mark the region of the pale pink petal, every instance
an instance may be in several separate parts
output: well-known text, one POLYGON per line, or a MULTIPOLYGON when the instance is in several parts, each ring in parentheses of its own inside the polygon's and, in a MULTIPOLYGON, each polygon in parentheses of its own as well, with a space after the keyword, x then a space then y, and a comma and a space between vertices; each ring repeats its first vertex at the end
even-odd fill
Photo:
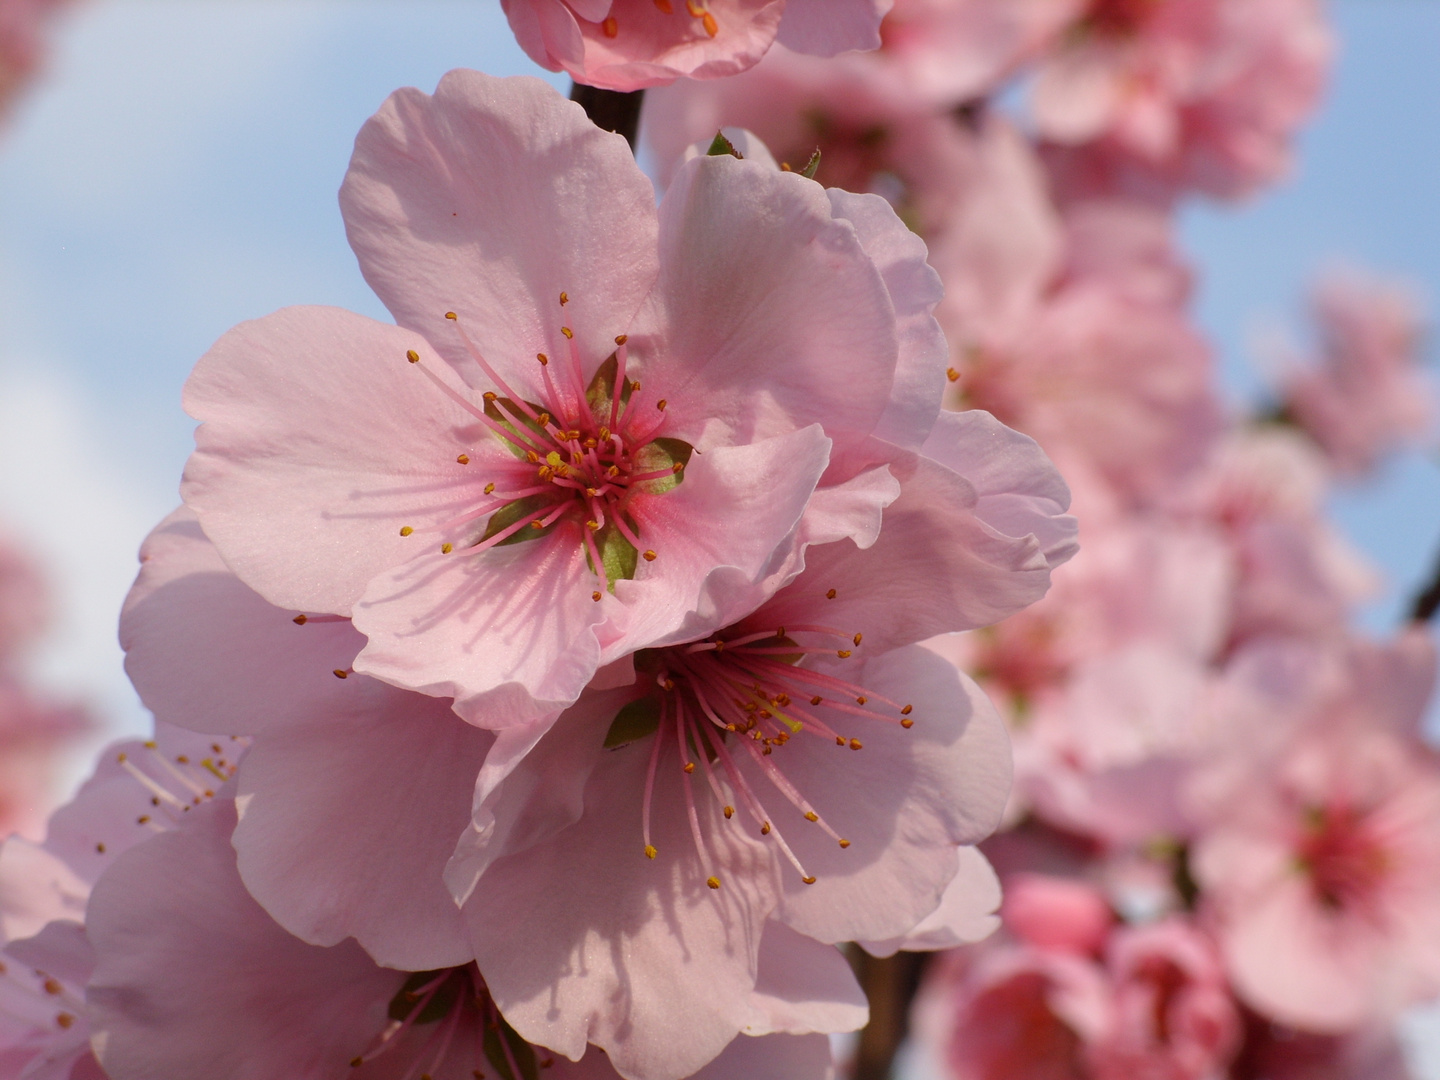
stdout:
POLYGON ((602 661, 596 629, 619 604, 610 595, 595 603, 596 579, 587 566, 585 548, 574 541, 581 526, 570 524, 539 540, 492 548, 478 556, 436 551, 376 576, 355 609, 355 625, 369 640, 356 662, 356 670, 433 695, 456 698, 455 707, 469 721, 498 729, 527 721, 573 702, 602 661))
POLYGON ((239 776, 240 823, 233 836, 240 874, 251 893, 283 927, 313 945, 335 945, 352 936, 379 964, 409 970, 427 970, 460 965, 471 959, 458 909, 443 881, 443 869, 468 821, 473 783, 493 737, 461 721, 444 701, 392 690, 395 700, 388 709, 329 716, 267 732, 250 747, 239 776))
POLYGON ((904 935, 880 941, 863 941, 858 943, 872 956, 885 957, 900 951, 933 951, 952 948, 980 941, 990 936, 1001 925, 997 913, 1002 899, 1000 882, 989 862, 979 850, 971 845, 957 848, 958 869, 948 885, 937 908, 904 935))
MULTIPOLYGON (((999 716, 981 690, 944 661, 918 646, 888 652, 866 662, 859 671, 840 665, 832 670, 874 693, 913 706, 913 729, 894 723, 864 723, 823 707, 815 710, 842 735, 859 739, 863 749, 836 746, 832 739, 809 735, 797 736, 775 755, 785 775, 849 846, 844 849, 778 796, 769 808, 777 826, 817 883, 806 885, 795 872, 783 873, 784 894, 775 916, 801 932, 822 941, 881 940, 903 935, 936 909, 957 869, 956 845, 977 843, 997 828, 1010 785, 1009 743, 999 716)), ((751 784, 762 791, 767 782, 756 777, 751 784)))
POLYGON ((777 38, 781 44, 797 52, 829 57, 850 50, 873 50, 881 45, 880 22, 895 0, 788 0, 777 38))
POLYGON ((679 170, 661 205, 661 273, 654 298, 636 324, 655 327, 653 340, 631 336, 631 348, 644 357, 644 381, 665 387, 676 434, 705 450, 720 441, 751 441, 820 422, 828 432, 870 433, 886 408, 898 358, 894 309, 885 284, 851 224, 836 218, 823 188, 802 177, 724 155, 692 159, 679 170))
MULTIPOLYGON (((619 1072, 636 1080, 689 1075, 718 1054, 748 1020, 763 927, 776 898, 768 873, 772 854, 757 840, 725 827, 719 808, 705 796, 695 801, 709 853, 698 857, 689 830, 678 769, 664 769, 657 775, 651 824, 657 858, 648 860, 642 850, 641 807, 650 743, 644 741, 604 753, 585 791, 585 814, 575 825, 517 855, 495 861, 481 879, 465 908, 476 955, 493 995, 511 1024, 526 1038, 575 1059, 590 1041, 605 1049, 619 1072), (712 873, 723 883, 717 891, 705 886, 712 873)), ((592 729, 572 736, 600 743, 605 733, 592 729)))
POLYGON ((762 937, 756 987, 751 997, 752 1015, 744 1030, 747 1035, 829 1033, 857 1030, 868 1022, 869 1012, 866 998, 844 956, 835 946, 822 944, 772 920, 767 923, 762 937))
POLYGON ((401 973, 378 968, 353 941, 325 950, 304 943, 284 932, 246 892, 236 871, 228 838, 236 820, 231 804, 223 802, 196 808, 183 828, 157 837, 120 858, 92 894, 86 925, 98 959, 87 997, 101 1063, 113 1080, 271 1080, 278 1076, 319 1079, 342 1074, 384 1023, 387 1004, 403 980, 401 973))
POLYGON ((82 921, 91 883, 83 880, 62 860, 42 847, 20 836, 10 836, 0 847, 0 944, 31 937, 55 920, 82 921))
POLYGON ((1103 893, 1086 882, 1030 872, 1019 872, 1007 877, 1003 913, 1006 929, 1028 944, 1047 951, 1097 955, 1116 919, 1103 893))
POLYGON ((653 187, 636 166, 624 139, 595 127, 580 108, 531 78, 498 79, 475 71, 456 70, 442 78, 433 97, 411 88, 394 93, 361 131, 340 198, 348 235, 368 282, 402 326, 421 332, 461 371, 475 370, 455 325, 443 318, 451 310, 491 364, 523 393, 539 384, 535 353, 567 356, 561 324, 571 327, 585 362, 595 368, 613 351, 613 337, 624 332, 657 275, 653 187), (569 295, 563 312, 558 298, 569 295))
MULTIPOLYGON (((186 384, 184 406, 200 423, 181 493, 230 568, 270 602, 292 610, 348 615, 373 575, 415 556, 428 542, 428 531, 467 508, 476 482, 455 454, 477 436, 477 420, 449 399, 405 359, 408 350, 429 358, 430 370, 457 388, 464 387, 418 335, 335 308, 290 308, 232 329, 200 360, 186 384), (402 526, 415 528, 415 536, 401 536, 402 526)), ((481 445, 509 457, 487 434, 481 445)))
POLYGON ((946 370, 949 352, 945 337, 932 312, 944 295, 940 277, 927 261, 928 252, 924 241, 904 224, 887 201, 877 195, 851 193, 832 187, 827 192, 836 216, 851 223, 866 251, 879 269, 895 309, 899 352, 889 403, 872 434, 905 449, 918 449, 935 422, 946 385, 946 370))
POLYGON ((395 697, 396 690, 370 679, 339 680, 333 671, 347 671, 366 640, 347 621, 294 623, 297 612, 276 608, 243 583, 226 566, 189 509, 182 506, 153 531, 140 549, 141 570, 121 612, 120 641, 126 652, 126 670, 144 703, 160 721, 215 734, 247 734, 318 716, 330 709, 352 710, 395 697))

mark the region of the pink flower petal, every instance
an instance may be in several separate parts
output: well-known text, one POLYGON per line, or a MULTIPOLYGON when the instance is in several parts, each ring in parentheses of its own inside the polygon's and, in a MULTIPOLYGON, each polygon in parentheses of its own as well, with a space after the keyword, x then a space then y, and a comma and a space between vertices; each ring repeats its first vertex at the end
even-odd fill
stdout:
POLYGON ((761 944, 756 986, 751 998, 753 1014, 745 1029, 746 1035, 829 1033, 857 1030, 868 1022, 869 1012, 866 998, 845 958, 837 948, 806 937, 773 920, 766 924, 761 944))
POLYGON ((880 25, 882 17, 892 8, 893 0, 788 0, 778 36, 779 43, 797 52, 829 57, 849 50, 872 50, 881 46, 880 25))

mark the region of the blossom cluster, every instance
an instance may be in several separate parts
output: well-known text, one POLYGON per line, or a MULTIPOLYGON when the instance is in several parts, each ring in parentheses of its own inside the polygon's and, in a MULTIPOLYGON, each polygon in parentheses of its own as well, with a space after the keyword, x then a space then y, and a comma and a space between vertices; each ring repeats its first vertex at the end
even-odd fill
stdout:
POLYGON ((1315 345, 1284 352, 1270 405, 1240 416, 1217 395, 1212 351, 1187 311, 1192 276, 1173 240, 1174 211, 1187 196, 1239 197, 1278 179, 1324 81, 1332 39, 1315 0, 503 0, 518 42, 535 61, 609 93, 645 91, 642 129, 653 181, 620 137, 540 80, 451 71, 433 92, 397 90, 360 131, 339 198, 350 246, 391 321, 298 306, 234 327, 197 362, 183 395, 197 429, 178 508, 149 534, 119 625, 129 676, 155 719, 153 738, 113 745, 40 843, 13 836, 0 849, 0 1071, 27 1080, 482 1080, 831 1080, 831 1036, 865 1026, 868 1002, 847 958, 938 950, 913 1013, 917 1039, 955 1080, 1370 1077, 1396 1074, 1395 1016, 1440 992, 1440 761, 1419 736, 1437 659, 1423 627, 1371 641, 1352 628, 1374 576, 1324 519, 1326 490, 1429 431, 1417 304, 1382 281, 1334 277, 1317 290, 1315 345))
POLYGON ((984 846, 1005 885, 1002 933, 933 964, 913 1016, 920 1057, 956 1080, 1027 1078, 1403 1077, 1393 1024, 1405 1007, 1440 996, 1440 761, 1419 730, 1435 680, 1435 645, 1421 626, 1377 642, 1354 629, 1355 608, 1374 591, 1374 575, 1324 519, 1331 484, 1363 479, 1389 451, 1431 436, 1432 394, 1418 367, 1422 315, 1406 288, 1354 273, 1326 276, 1315 289, 1313 348, 1289 347, 1274 361, 1274 400, 1239 413, 1218 396, 1213 353, 1187 310, 1193 277, 1174 241, 1173 213, 1187 197, 1245 195, 1283 175, 1291 137, 1322 84, 1330 38, 1317 4, 1280 0, 1157 0, 1071 4, 896 3, 880 51, 824 62, 776 50, 747 74, 721 83, 685 83, 647 96, 647 138, 665 170, 687 140, 720 125, 742 126, 793 162, 815 143, 851 189, 882 193, 927 242, 947 292, 937 311, 952 347, 950 408, 984 409, 1038 440, 1073 486, 1083 548, 1044 600, 997 626, 926 643, 977 679, 1003 711, 1015 746, 1016 780, 1002 833, 984 846))

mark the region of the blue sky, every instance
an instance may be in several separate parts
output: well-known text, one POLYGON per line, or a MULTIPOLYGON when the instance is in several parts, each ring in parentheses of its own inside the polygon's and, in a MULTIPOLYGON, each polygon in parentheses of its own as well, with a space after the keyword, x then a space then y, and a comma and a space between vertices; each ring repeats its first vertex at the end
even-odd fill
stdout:
MULTIPOLYGON (((347 248, 335 199, 356 130, 390 91, 408 83, 429 89, 452 66, 473 66, 498 74, 539 73, 517 49, 494 0, 91 0, 65 23, 48 77, 22 105, 0 150, 0 522, 43 558, 56 579, 62 618, 39 664, 44 679, 93 698, 119 728, 139 731, 146 721, 122 675, 113 627, 142 536, 172 505, 192 426, 179 407, 180 385, 196 358, 230 325, 292 303, 331 303, 383 317, 347 248)), ((1182 235, 1201 272, 1196 314, 1221 351, 1226 386, 1237 396, 1254 388, 1245 348, 1255 329, 1295 315, 1306 279, 1326 261, 1342 260, 1409 275, 1431 296, 1440 295, 1440 219, 1432 204, 1440 185, 1440 84, 1432 72, 1440 47, 1440 5, 1430 0, 1349 0, 1334 7, 1345 49, 1327 107, 1302 139, 1296 177, 1245 208, 1197 206, 1185 214, 1182 235)), ((1372 628, 1385 628, 1440 543, 1440 469, 1417 453, 1392 463, 1378 484, 1336 497, 1335 511, 1346 532, 1385 569, 1395 587, 1366 617, 1372 628)))

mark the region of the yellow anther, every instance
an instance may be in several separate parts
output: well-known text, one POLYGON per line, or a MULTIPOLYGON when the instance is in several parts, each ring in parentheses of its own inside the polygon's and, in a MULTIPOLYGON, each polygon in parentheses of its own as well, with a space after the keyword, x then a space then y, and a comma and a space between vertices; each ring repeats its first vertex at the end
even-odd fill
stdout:
POLYGON ((348 672, 342 669, 334 669, 332 673, 336 677, 342 680, 348 678, 348 672))
POLYGON ((406 355, 408 361, 413 364, 418 363, 420 358, 417 352, 413 350, 407 350, 406 355))
POLYGON ((658 853, 656 848, 652 845, 646 845, 644 849, 644 853, 646 857, 652 860, 656 858, 658 853))
POLYGON ((910 704, 906 704, 900 711, 902 716, 906 716, 910 715, 913 710, 913 706, 910 704))
POLYGON ((686 762, 682 770, 687 774, 693 774, 696 766, 694 762, 686 762))
POLYGON ((653 550, 647 550, 642 553, 642 557, 648 562, 653 562, 657 557, 657 553, 653 550))
POLYGON ((540 460, 538 454, 534 451, 527 451, 525 456, 527 461, 532 464, 538 464, 539 460, 540 460))
POLYGON ((836 738, 836 745, 843 747, 846 745, 846 741, 844 737, 838 736, 836 738))
POLYGON ((849 741, 850 748, 857 751, 862 749, 862 744, 858 739, 852 738, 849 741))
POLYGON ((605 36, 609 38, 615 38, 618 34, 618 23, 615 17, 611 16, 605 19, 602 24, 602 29, 605 36))
POLYGON ((770 822, 767 821, 762 824, 760 831, 762 836, 767 835, 772 831, 772 827, 770 822))
POLYGON ((155 741, 151 740, 147 740, 143 745, 148 749, 153 750, 157 749, 158 745, 155 741))
POLYGON ((538 470, 538 477, 541 481, 550 479, 554 472, 549 465, 542 465, 538 470))
POLYGON ((616 336, 614 340, 616 345, 624 345, 628 340, 628 335, 624 334, 616 336))
POLYGON ((75 1016, 67 1012, 62 1012, 57 1015, 56 1020, 57 1025, 61 1028, 67 1030, 72 1027, 75 1021, 75 1016))
POLYGON ((543 353, 537 353, 537 359, 542 366, 548 366, 548 357, 543 353))
POLYGON ((707 886, 713 890, 718 890, 721 886, 720 880, 713 876, 707 878, 706 882, 707 886))
POLYGON ((711 13, 707 11, 702 15, 702 24, 708 36, 713 38, 718 35, 718 22, 711 13))
POLYGON ((120 752, 116 757, 117 763, 125 763, 128 759, 128 755, 124 752, 120 752))
POLYGON ((494 482, 491 482, 486 485, 484 489, 484 493, 488 495, 493 493, 495 486, 494 482))
POLYGON ((350 1066, 353 1068, 361 1067, 364 1063, 363 1057, 356 1057, 350 1060, 350 1066))
POLYGON ((863 696, 857 696, 856 701, 858 705, 864 705, 868 703, 868 698, 862 695, 863 696))
POLYGON ((723 807, 723 814, 727 820, 732 818, 735 812, 735 807, 727 805, 723 807))
POLYGON ((959 380, 960 374, 954 367, 948 367, 946 373, 947 379, 951 382, 955 382, 959 380))
POLYGON ((902 728, 908 729, 914 726, 914 720, 907 718, 901 720, 901 724, 902 728))
POLYGON ((43 988, 46 993, 53 996, 61 994, 63 989, 60 983, 52 977, 47 977, 43 983, 43 988))
POLYGON ((147 824, 152 820, 150 815, 142 815, 137 818, 137 824, 143 825, 147 824))
POLYGON ((559 295, 559 303, 563 306, 569 303, 568 293, 563 291, 559 295))
POLYGON ((102 854, 106 854, 106 846, 103 842, 99 842, 95 845, 97 853, 102 854))
POLYGON ((587 527, 593 531, 598 531, 600 527, 600 523, 596 520, 591 519, 586 522, 587 527))
POLYGON ((455 321, 459 318, 456 313, 452 311, 448 311, 444 314, 446 319, 451 321, 455 321))
POLYGON ((632 392, 637 393, 641 390, 641 383, 639 379, 631 381, 631 386, 632 392))
POLYGON ((837 595, 837 590, 832 588, 826 592, 826 599, 835 599, 837 595))
POLYGON ((849 658, 853 653, 849 650, 837 650, 837 656, 842 659, 849 658))
POLYGON ((448 554, 454 551, 453 544, 446 542, 448 543, 443 544, 441 550, 443 554, 448 554))
POLYGON ((673 14, 673 8, 671 0, 654 0, 656 7, 664 14, 673 14))
POLYGON ((843 849, 847 849, 851 846, 851 842, 847 839, 839 839, 839 846, 843 849))
POLYGON ((806 820, 813 823, 818 821, 818 815, 812 811, 807 811, 804 815, 806 820))
POLYGON ((813 706, 817 706, 821 704, 823 700, 822 696, 816 695, 810 699, 810 704, 813 706))
POLYGON ((663 412, 666 408, 668 403, 667 399, 660 399, 656 404, 656 409, 663 412))
POLYGON ((602 594, 599 590, 592 593, 592 600, 595 602, 600 602, 602 598, 602 594))
POLYGON ((672 467, 672 473, 678 475, 685 469, 685 463, 681 462, 676 462, 672 467))
POLYGON ((568 339, 573 339, 574 335, 572 330, 568 327, 562 326, 561 329, 562 334, 568 339))
POLYGON ((539 519, 529 522, 530 527, 538 531, 546 527, 539 519))
POLYGON ((816 883, 817 878, 813 876, 803 876, 802 879, 803 883, 810 885, 816 883))
POLYGON ((793 170, 791 166, 788 162, 782 162, 780 166, 782 172, 792 172, 793 170))
POLYGON ((470 462, 470 458, 465 454, 463 453, 458 455, 456 459, 457 463, 463 465, 468 465, 470 462))
POLYGON ((497 400, 498 396, 494 391, 487 391, 482 394, 483 399, 488 403, 492 403, 497 400))
POLYGON ((407 537, 413 534, 414 530, 413 527, 407 525, 402 527, 399 531, 399 535, 403 537, 407 537))
POLYGON ((862 641, 862 634, 857 632, 854 636, 852 640, 854 645, 858 647, 862 641))
POLYGON ((307 616, 302 613, 294 617, 292 621, 297 625, 301 626, 305 625, 308 620, 307 616))

